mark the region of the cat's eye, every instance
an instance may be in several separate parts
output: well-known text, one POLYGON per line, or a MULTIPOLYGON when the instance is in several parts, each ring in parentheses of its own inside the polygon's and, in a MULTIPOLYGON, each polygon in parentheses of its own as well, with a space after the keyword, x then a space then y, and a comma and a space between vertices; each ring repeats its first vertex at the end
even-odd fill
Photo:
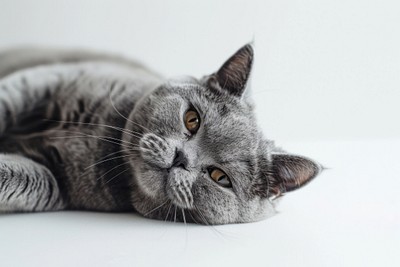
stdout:
POLYGON ((184 119, 185 127, 193 134, 195 134, 199 128, 200 126, 200 117, 198 113, 195 110, 191 109, 187 111, 184 117, 184 119))
POLYGON ((209 170, 210 177, 217 183, 222 186, 225 187, 229 188, 232 187, 232 184, 228 176, 221 170, 217 168, 213 168, 209 170))

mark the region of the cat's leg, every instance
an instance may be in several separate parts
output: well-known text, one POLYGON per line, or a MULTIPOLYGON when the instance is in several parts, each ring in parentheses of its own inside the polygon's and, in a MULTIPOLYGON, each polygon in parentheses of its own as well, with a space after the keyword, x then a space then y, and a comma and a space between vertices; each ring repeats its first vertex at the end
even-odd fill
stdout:
POLYGON ((56 180, 50 171, 44 166, 22 156, 9 154, 0 154, 0 212, 37 211, 47 211, 64 209, 65 205, 62 199, 58 185, 56 180))

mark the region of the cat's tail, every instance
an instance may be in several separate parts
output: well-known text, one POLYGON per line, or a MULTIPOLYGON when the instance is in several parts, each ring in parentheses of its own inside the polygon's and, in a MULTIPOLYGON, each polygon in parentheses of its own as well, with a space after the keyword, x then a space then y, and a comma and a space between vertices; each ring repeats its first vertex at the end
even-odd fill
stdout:
POLYGON ((63 49, 40 47, 18 47, 20 48, 4 49, 0 51, 0 79, 8 75, 17 71, 41 65, 57 64, 62 63, 71 63, 93 61, 105 61, 119 63, 135 68, 146 68, 141 64, 127 59, 119 55, 95 52, 82 49, 63 49))

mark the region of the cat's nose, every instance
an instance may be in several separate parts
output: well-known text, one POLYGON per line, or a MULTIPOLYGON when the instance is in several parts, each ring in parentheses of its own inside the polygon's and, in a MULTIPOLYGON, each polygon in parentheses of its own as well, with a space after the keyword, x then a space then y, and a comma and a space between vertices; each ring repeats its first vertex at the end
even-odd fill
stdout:
POLYGON ((186 168, 188 164, 188 160, 186 155, 180 150, 176 150, 174 159, 171 167, 179 167, 185 169, 187 169, 186 168))

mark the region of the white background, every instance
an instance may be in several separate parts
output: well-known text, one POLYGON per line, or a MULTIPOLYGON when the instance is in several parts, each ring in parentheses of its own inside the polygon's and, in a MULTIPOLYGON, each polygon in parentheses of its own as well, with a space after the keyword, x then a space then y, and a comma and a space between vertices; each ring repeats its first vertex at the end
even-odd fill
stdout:
POLYGON ((399 266, 400 260, 395 254, 400 248, 400 176, 398 152, 400 148, 400 3, 394 0, 350 0, 328 1, 319 0, 245 1, 111 1, 0 0, 0 48, 24 44, 40 44, 65 47, 83 47, 117 52, 140 60, 166 76, 189 74, 199 77, 214 71, 238 48, 254 39, 256 50, 256 60, 252 83, 258 119, 266 135, 289 150, 313 157, 331 168, 309 186, 287 197, 282 203, 279 215, 261 223, 216 227, 222 236, 207 228, 155 222, 130 215, 69 213, 0 216, 0 266, 78 265, 85 266, 137 266, 161 263, 165 266, 193 265, 206 266, 242 265, 303 266, 399 266))
POLYGON ((255 39, 256 51, 256 63, 253 78, 253 89, 258 103, 260 122, 271 138, 281 140, 330 139, 391 138, 400 136, 400 126, 396 122, 400 109, 398 102, 400 98, 400 4, 396 1, 381 0, 299 1, 292 0, 274 1, 150 1, 114 1, 94 0, 90 1, 18 0, 0 0, 0 48, 20 44, 39 44, 95 48, 122 53, 137 58, 167 76, 187 74, 199 77, 217 69, 228 56, 244 44, 255 39))

